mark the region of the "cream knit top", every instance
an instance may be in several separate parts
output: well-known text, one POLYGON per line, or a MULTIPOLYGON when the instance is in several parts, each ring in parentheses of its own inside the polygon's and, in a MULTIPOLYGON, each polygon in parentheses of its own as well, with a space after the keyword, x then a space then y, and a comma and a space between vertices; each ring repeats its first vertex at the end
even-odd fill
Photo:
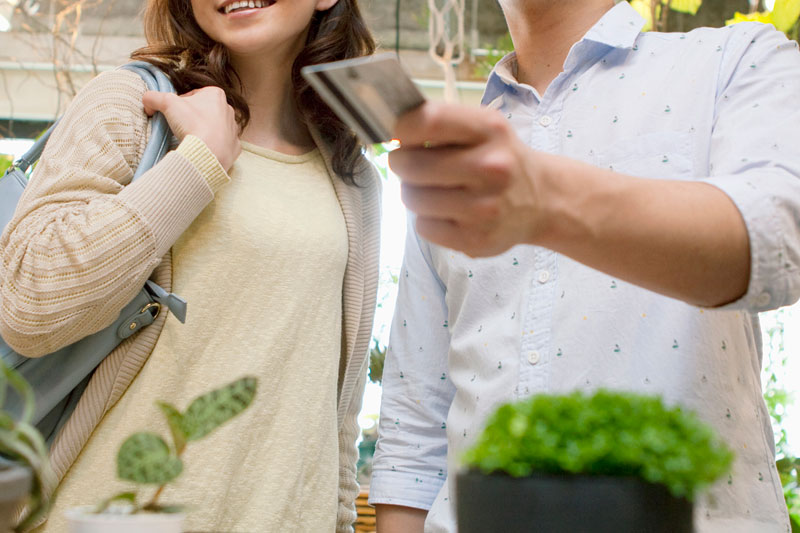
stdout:
MULTIPOLYGON (((184 473, 163 493, 162 502, 182 502, 191 506, 186 525, 187 530, 239 532, 335 531, 338 472, 336 402, 341 326, 341 291, 348 250, 345 222, 324 162, 318 150, 302 156, 288 156, 246 144, 231 173, 231 181, 173 245, 173 290, 191 302, 192 314, 185 325, 170 315, 150 358, 126 393, 104 418, 64 480, 55 507, 43 531, 61 532, 67 528, 60 514, 69 507, 100 501, 109 495, 132 489, 130 483, 115 481, 115 452, 133 430, 148 430, 168 437, 170 432, 155 402, 166 398, 182 410, 195 396, 246 374, 259 378, 259 391, 250 409, 203 440, 186 448, 184 473)), ((142 491, 141 498, 149 497, 152 491, 142 491)))
MULTIPOLYGON (((77 96, 50 142, 13 219, 0 239, 0 334, 12 348, 26 355, 41 356, 107 325, 134 295, 153 269, 152 279, 171 291, 172 258, 168 251, 191 225, 192 229, 175 249, 179 269, 174 276, 175 282, 204 297, 195 284, 219 279, 194 280, 205 275, 203 269, 191 264, 192 233, 207 217, 226 210, 213 197, 224 198, 229 179, 203 143, 191 136, 137 182, 127 185, 147 140, 147 120, 140 101, 145 86, 135 73, 117 71, 100 75, 77 96)), ((159 391, 142 392, 162 377, 158 364, 180 367, 177 380, 187 377, 184 341, 190 328, 198 335, 222 321, 202 314, 211 310, 186 295, 190 302, 189 323, 165 327, 163 344, 137 379, 164 327, 164 317, 121 345, 100 365, 76 410, 53 444, 51 455, 56 474, 63 478, 88 441, 87 456, 76 464, 74 480, 85 476, 78 469, 101 469, 105 466, 93 450, 117 444, 110 441, 138 428, 136 422, 153 422, 147 410, 156 394, 179 405, 197 393, 254 370, 248 366, 239 372, 242 356, 252 365, 259 348, 263 349, 259 376, 266 376, 258 398, 271 400, 259 411, 262 419, 273 402, 296 401, 299 386, 270 390, 269 346, 240 345, 227 351, 213 350, 215 370, 205 375, 206 354, 190 353, 202 361, 184 389, 175 388, 175 373, 159 391)), ((346 248, 341 248, 343 233, 328 245, 329 282, 342 283, 341 298, 335 294, 341 313, 325 317, 336 341, 340 340, 329 321, 340 322, 341 350, 332 356, 328 345, 324 372, 337 389, 320 387, 319 402, 326 403, 335 392, 335 405, 314 414, 334 425, 317 428, 331 450, 330 431, 338 435, 333 461, 338 489, 337 531, 351 531, 354 517, 357 418, 363 387, 377 281, 379 180, 370 166, 362 161, 355 177, 361 187, 348 186, 331 173, 331 181, 346 231, 346 248), (338 378, 331 379, 331 360, 338 378)), ((261 431, 266 419, 249 428, 257 408, 219 430, 222 441, 261 431)), ((221 443, 201 442, 196 449, 198 459, 187 457, 187 484, 192 462, 220 456, 221 443)), ((331 168, 327 147, 316 138, 321 155, 307 164, 331 168)), ((229 305, 224 310, 237 314, 260 309, 252 301, 250 306, 229 305)), ((260 504, 259 494, 266 498, 274 495, 252 489, 246 508, 260 504)), ((311 355, 305 348, 303 363, 323 361, 320 350, 311 355)), ((227 235, 227 241, 212 238, 217 254, 234 235, 227 235)), ((243 246, 256 245, 256 234, 242 236, 243 246)), ((258 304, 265 315, 274 308, 268 300, 258 304)), ((293 323, 298 339, 307 334, 301 324, 293 323)), ((278 348, 279 357, 290 357, 291 347, 278 348)), ((290 331, 285 328, 264 342, 269 343, 290 331)), ((248 445, 246 453, 257 455, 263 450, 248 445)), ((306 300, 302 307, 313 314, 314 304, 306 300)), ((196 471, 207 481, 207 464, 196 471)), ((232 263, 240 252, 219 259, 232 263)), ((72 472, 64 488, 68 495, 73 480, 72 472)), ((283 286, 284 296, 299 288, 283 286)), ((267 210, 250 210, 251 214, 264 215, 267 210)), ((321 486, 331 485, 329 472, 321 486)), ((239 342, 252 338, 241 332, 239 342)), ((205 341, 193 340, 195 348, 205 341)))

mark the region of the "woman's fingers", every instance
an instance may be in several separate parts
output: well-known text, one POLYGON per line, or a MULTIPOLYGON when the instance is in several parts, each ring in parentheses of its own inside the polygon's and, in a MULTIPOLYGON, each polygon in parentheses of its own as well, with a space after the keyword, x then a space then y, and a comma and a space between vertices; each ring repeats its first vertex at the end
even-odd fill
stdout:
POLYGON ((147 115, 151 116, 156 112, 164 112, 167 105, 167 100, 171 98, 171 97, 178 98, 175 94, 155 91, 146 91, 143 96, 144 109, 147 115))
POLYGON ((181 140, 188 135, 193 135, 204 141, 226 170, 230 168, 240 152, 239 131, 233 108, 228 104, 224 91, 217 87, 203 87, 180 96, 170 93, 148 91, 143 94, 143 103, 146 114, 151 115, 158 111, 164 114, 174 134, 181 140))

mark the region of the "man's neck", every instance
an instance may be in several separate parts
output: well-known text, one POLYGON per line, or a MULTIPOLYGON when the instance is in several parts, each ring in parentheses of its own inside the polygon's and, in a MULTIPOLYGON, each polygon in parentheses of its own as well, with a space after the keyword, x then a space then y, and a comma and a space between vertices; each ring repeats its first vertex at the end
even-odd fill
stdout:
POLYGON ((516 52, 518 65, 517 80, 536 88, 539 93, 543 94, 552 81, 562 72, 564 62, 571 48, 614 4, 613 0, 500 0, 508 24, 516 52))

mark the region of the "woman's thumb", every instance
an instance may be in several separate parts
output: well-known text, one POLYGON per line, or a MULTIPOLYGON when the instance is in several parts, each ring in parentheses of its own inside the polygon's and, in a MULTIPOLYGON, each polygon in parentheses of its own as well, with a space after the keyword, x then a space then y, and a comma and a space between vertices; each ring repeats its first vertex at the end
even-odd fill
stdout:
POLYGON ((155 91, 146 91, 143 95, 142 99, 145 113, 150 116, 159 111, 164 113, 168 102, 168 97, 175 96, 170 93, 166 93, 155 91))

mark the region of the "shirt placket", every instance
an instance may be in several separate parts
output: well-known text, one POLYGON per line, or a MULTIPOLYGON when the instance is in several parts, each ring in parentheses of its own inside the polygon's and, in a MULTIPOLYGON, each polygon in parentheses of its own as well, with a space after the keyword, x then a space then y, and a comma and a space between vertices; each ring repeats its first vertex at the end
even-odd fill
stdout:
MULTIPOLYGON (((553 360, 552 319, 558 283, 558 268, 557 253, 537 246, 533 251, 534 255, 533 268, 528 274, 525 296, 519 358, 519 377, 516 392, 519 397, 549 390, 553 360)), ((519 135, 534 150, 557 154, 560 147, 560 127, 566 96, 578 75, 576 71, 562 73, 556 78, 538 103, 528 107, 529 116, 524 127, 517 129, 519 135)), ((531 91, 529 98, 536 102, 537 96, 531 91)))

